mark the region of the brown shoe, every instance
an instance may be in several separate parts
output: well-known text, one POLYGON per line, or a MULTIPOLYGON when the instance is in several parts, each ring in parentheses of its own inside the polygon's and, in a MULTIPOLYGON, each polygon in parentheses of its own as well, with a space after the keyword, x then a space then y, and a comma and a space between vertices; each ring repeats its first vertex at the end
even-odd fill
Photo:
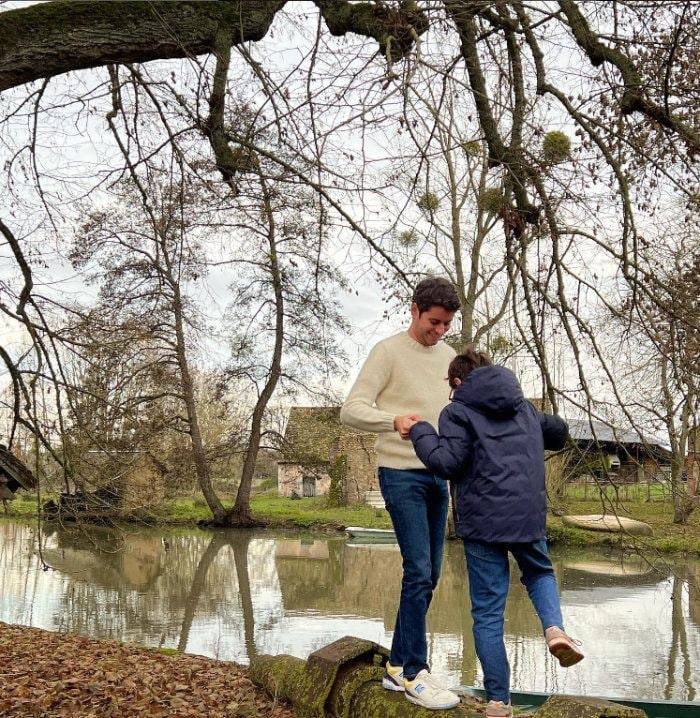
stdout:
POLYGON ((557 627, 550 627, 545 632, 545 636, 549 652, 556 657, 562 667, 569 667, 574 665, 581 661, 584 657, 583 653, 577 649, 581 642, 568 636, 563 630, 557 627))
POLYGON ((490 700, 487 705, 486 710, 486 718, 512 718, 513 714, 511 704, 510 702, 506 703, 502 701, 490 700))

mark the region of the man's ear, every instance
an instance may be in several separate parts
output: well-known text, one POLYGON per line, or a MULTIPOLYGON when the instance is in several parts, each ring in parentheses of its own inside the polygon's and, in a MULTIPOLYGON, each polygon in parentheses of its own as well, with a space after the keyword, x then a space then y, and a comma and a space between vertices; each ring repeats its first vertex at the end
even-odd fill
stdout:
POLYGON ((456 377, 453 380, 454 385, 455 387, 461 385, 462 382, 460 378, 456 377))

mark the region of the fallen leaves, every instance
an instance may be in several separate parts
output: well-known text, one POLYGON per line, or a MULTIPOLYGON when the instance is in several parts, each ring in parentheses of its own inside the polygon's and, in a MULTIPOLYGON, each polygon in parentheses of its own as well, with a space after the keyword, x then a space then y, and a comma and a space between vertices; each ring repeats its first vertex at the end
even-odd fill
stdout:
POLYGON ((81 718, 128 718, 135 716, 158 718, 293 718, 295 714, 291 706, 273 700, 250 682, 247 669, 243 666, 185 654, 165 655, 155 651, 109 641, 99 641, 72 634, 57 633, 0 623, 0 655, 3 659, 0 665, 0 716, 58 718, 77 716, 81 718))

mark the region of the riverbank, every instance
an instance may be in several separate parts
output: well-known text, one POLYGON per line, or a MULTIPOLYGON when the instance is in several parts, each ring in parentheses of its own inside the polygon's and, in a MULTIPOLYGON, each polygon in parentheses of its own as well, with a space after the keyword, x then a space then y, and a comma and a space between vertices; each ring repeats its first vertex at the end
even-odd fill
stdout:
MULTIPOLYGON (((580 500, 570 499, 563 508, 567 514, 594 514, 618 512, 620 516, 624 516, 648 523, 653 529, 653 536, 634 537, 616 533, 586 531, 564 526, 560 516, 549 515, 547 522, 548 539, 552 545, 580 547, 613 547, 638 550, 645 549, 661 553, 700 556, 700 508, 692 514, 687 525, 673 524, 673 511, 670 503, 661 501, 621 501, 612 508, 608 501, 604 507, 600 500, 580 500)), ((361 526, 385 529, 392 527, 387 511, 364 505, 345 507, 330 507, 325 496, 295 500, 279 497, 274 491, 253 496, 251 503, 252 514, 262 526, 272 529, 289 529, 313 532, 340 533, 347 526, 361 526)), ((211 515, 203 499, 179 498, 166 501, 157 514, 145 518, 147 522, 159 525, 176 525, 193 526, 211 515)), ((10 503, 8 516, 29 519, 36 517, 36 499, 24 496, 10 503)))
POLYGON ((186 654, 166 655, 158 651, 110 641, 95 640, 67 633, 57 633, 0 622, 0 654, 3 658, 0 674, 3 678, 0 696, 0 715, 21 718, 29 716, 123 718, 146 715, 152 718, 184 718, 192 716, 206 716, 212 718, 295 718, 296 714, 290 705, 274 700, 251 682, 247 667, 186 654))

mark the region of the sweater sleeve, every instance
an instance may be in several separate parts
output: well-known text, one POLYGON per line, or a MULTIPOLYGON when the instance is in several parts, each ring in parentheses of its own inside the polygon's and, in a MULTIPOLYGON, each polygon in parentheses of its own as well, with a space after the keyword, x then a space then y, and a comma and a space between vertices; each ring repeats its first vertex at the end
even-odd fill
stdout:
POLYGON ((446 479, 457 479, 462 478, 465 466, 471 458, 472 452, 472 441, 468 430, 461 419, 451 411, 452 406, 448 405, 441 413, 439 421, 439 435, 428 422, 419 422, 410 429, 410 437, 417 455, 428 469, 436 475, 446 479))
POLYGON ((394 432, 394 414, 378 409, 375 404, 376 398, 389 381, 391 370, 390 363, 386 354, 386 350, 380 345, 376 345, 370 352, 341 409, 340 418, 342 423, 356 430, 378 433, 394 432))

